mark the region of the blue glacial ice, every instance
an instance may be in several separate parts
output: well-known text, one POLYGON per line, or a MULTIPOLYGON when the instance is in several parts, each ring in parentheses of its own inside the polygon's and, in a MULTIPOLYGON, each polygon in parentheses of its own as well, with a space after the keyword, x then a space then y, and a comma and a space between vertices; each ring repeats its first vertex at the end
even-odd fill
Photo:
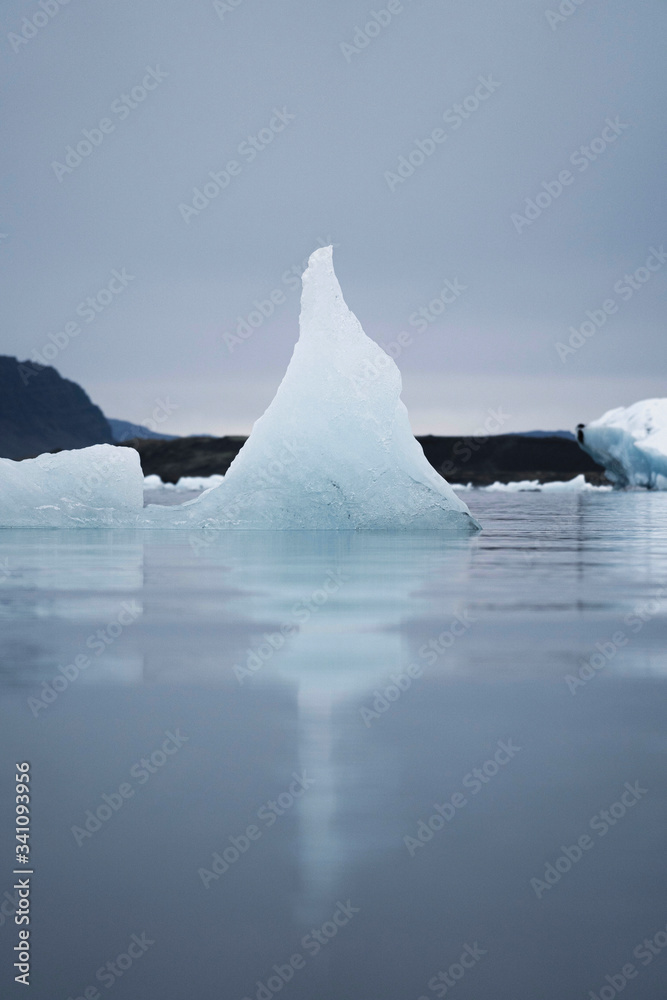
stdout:
POLYGON ((577 435, 580 446, 596 461, 605 468, 607 478, 618 487, 640 487, 662 490, 667 490, 667 399, 654 398, 638 402, 626 408, 620 407, 609 411, 591 423, 577 426, 577 435))
POLYGON ((143 506, 143 477, 138 453, 134 449, 103 444, 81 449, 43 454, 34 459, 19 461, 0 459, 0 527, 93 527, 135 523, 143 506))
POLYGON ((439 529, 472 532, 480 527, 460 498, 427 461, 411 430, 407 410, 400 398, 401 377, 395 362, 364 332, 356 316, 346 306, 334 271, 331 246, 313 252, 303 277, 299 337, 285 375, 274 398, 220 483, 184 505, 142 507, 143 478, 136 452, 128 448, 102 445, 21 462, 3 461, 0 467, 0 525, 63 525, 132 524, 145 527, 189 529, 439 529))

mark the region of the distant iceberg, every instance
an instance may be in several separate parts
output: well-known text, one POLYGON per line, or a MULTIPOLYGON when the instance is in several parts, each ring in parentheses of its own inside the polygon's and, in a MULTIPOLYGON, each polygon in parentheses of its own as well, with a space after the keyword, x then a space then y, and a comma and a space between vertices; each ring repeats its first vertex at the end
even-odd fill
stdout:
POLYGON ((285 375, 274 398, 220 483, 182 505, 142 505, 144 481, 136 451, 107 445, 47 456, 28 462, 8 462, 0 466, 0 525, 68 525, 123 523, 146 527, 228 529, 429 529, 475 531, 480 527, 460 498, 428 462, 411 429, 406 408, 400 398, 401 376, 393 360, 364 333, 357 318, 346 306, 333 267, 331 246, 313 252, 303 277, 299 339, 285 375), (92 467, 105 460, 112 470, 88 497, 82 496, 77 484, 90 481, 92 467))
POLYGON ((183 492, 201 491, 215 487, 221 484, 223 480, 223 475, 217 474, 213 474, 209 476, 181 476, 176 483, 164 482, 158 474, 152 474, 144 477, 143 486, 144 490, 161 490, 183 492))
POLYGON ((580 445, 594 460, 604 467, 607 478, 618 487, 641 487, 660 490, 667 490, 667 399, 656 398, 638 402, 626 408, 621 407, 608 411, 601 417, 589 424, 580 424, 577 429, 577 438, 580 445))
POLYGON ((606 485, 595 485, 586 481, 584 474, 580 474, 568 481, 552 481, 542 482, 536 479, 532 480, 511 481, 506 483, 498 481, 486 486, 475 487, 471 484, 452 484, 452 488, 457 491, 478 490, 484 492, 500 492, 507 493, 530 492, 561 493, 609 492, 613 487, 606 485))

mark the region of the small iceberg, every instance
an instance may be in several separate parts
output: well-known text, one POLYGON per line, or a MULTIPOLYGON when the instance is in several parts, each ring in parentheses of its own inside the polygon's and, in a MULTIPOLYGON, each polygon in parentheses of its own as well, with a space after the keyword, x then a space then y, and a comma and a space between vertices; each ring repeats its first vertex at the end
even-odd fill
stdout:
POLYGON ((432 468, 413 435, 405 405, 400 399, 401 377, 395 362, 364 332, 356 316, 346 306, 334 271, 331 246, 313 252, 303 277, 299 338, 278 392, 221 481, 192 501, 175 506, 143 505, 143 478, 137 453, 128 448, 105 445, 18 462, 4 461, 0 467, 0 526, 131 524, 146 527, 185 529, 435 529, 471 532, 481 527, 448 483, 432 468), (100 479, 100 464, 111 470, 100 479), (82 493, 84 483, 91 494, 82 493))
POLYGON ((42 454, 36 458, 19 461, 0 459, 0 527, 87 527, 110 526, 135 523, 143 508, 143 477, 138 453, 131 448, 102 444, 80 449, 42 454))
POLYGON ((577 425, 577 437, 580 447, 605 469, 606 477, 617 487, 639 487, 661 490, 667 490, 667 399, 656 398, 640 401, 626 408, 620 407, 609 411, 592 423, 577 425))

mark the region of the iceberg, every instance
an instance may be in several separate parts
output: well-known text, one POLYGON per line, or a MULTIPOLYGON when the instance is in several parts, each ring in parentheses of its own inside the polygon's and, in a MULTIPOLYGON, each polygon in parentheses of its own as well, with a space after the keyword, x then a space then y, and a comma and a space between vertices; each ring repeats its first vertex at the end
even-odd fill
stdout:
POLYGON ((401 376, 395 363, 363 330, 356 316, 347 307, 334 271, 331 246, 313 252, 303 276, 299 337, 284 377, 273 400, 221 480, 194 499, 179 505, 142 505, 144 480, 134 450, 104 446, 47 456, 29 462, 8 462, 12 469, 0 468, 0 524, 125 523, 146 527, 185 529, 433 529, 471 532, 481 528, 464 503, 428 462, 412 433, 406 408, 400 398, 401 376), (100 447, 119 454, 108 479, 83 500, 76 492, 76 480, 88 481, 88 464, 98 459, 100 447), (16 489, 7 491, 3 484, 16 481, 16 489), (49 480, 40 474, 50 469, 49 480))
POLYGON ((0 527, 88 527, 121 525, 135 522, 141 513, 143 505, 143 477, 138 453, 134 449, 103 444, 75 450, 41 454, 38 458, 19 461, 0 459, 0 527))
POLYGON ((144 523, 166 527, 205 526, 215 528, 344 529, 402 529, 411 528, 476 530, 479 526, 462 500, 429 464, 411 430, 407 411, 400 398, 401 376, 393 360, 365 334, 356 316, 347 307, 334 271, 331 246, 314 251, 304 272, 300 319, 300 335, 284 377, 273 400, 224 476, 222 483, 180 507, 147 506, 144 523))
POLYGON ((654 398, 638 402, 626 408, 621 407, 608 411, 592 423, 577 425, 577 437, 580 447, 605 469, 606 477, 617 487, 641 487, 660 490, 667 490, 667 399, 654 398))

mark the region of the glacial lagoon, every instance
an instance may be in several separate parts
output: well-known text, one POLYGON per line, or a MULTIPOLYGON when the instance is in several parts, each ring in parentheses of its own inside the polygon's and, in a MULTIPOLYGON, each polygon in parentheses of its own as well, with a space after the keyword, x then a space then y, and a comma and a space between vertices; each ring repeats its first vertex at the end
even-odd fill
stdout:
MULTIPOLYGON (((667 956, 658 954, 665 928, 663 835, 667 819, 664 776, 666 679, 667 493, 482 493, 464 494, 484 532, 455 539, 436 532, 313 532, 6 529, 0 532, 0 608, 2 616, 2 730, 5 758, 31 761, 35 999, 113 995, 114 1000, 283 997, 295 1000, 409 1000, 437 996, 526 1000, 598 996, 628 962, 635 968, 632 997, 657 997, 667 956)), ((8 969, 15 936, 9 861, 0 886, 0 947, 8 969)), ((11 826, 9 793, 3 797, 3 826, 11 826)))

